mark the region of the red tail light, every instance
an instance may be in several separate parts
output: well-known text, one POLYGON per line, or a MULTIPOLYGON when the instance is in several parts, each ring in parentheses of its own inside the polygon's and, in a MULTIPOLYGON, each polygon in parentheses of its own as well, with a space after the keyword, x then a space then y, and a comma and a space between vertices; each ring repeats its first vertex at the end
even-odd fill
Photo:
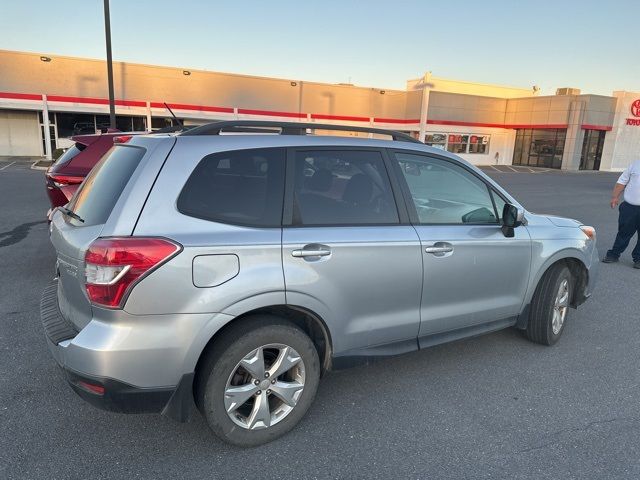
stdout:
POLYGON ((121 135, 123 136, 118 136, 114 137, 113 142, 115 144, 123 144, 128 142, 134 136, 130 135, 121 135))
POLYGON ((79 184, 83 181, 85 177, 81 176, 59 175, 54 174, 50 174, 49 177, 53 182, 55 186, 60 187, 79 184))
POLYGON ((182 247, 178 244, 169 240, 160 238, 124 237, 120 238, 104 238, 98 239, 91 244, 85 255, 85 267, 86 291, 91 302, 96 305, 114 309, 122 308, 129 293, 140 280, 178 253, 182 247))

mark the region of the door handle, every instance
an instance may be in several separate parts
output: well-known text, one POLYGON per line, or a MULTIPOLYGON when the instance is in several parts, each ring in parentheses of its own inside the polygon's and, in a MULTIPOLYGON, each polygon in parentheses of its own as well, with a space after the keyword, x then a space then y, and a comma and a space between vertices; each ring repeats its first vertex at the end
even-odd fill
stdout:
POLYGON ((292 256, 297 258, 308 257, 318 257, 329 256, 332 252, 328 249, 298 249, 291 252, 292 256))
POLYGON ((438 256, 446 256, 446 254, 450 254, 454 251, 454 247, 450 244, 445 242, 436 242, 433 246, 425 247, 425 253, 429 253, 438 256))

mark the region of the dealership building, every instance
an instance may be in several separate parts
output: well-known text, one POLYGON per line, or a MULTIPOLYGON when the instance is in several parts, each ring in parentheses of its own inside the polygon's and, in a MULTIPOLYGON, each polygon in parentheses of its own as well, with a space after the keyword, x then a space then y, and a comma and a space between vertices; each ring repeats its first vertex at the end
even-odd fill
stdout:
MULTIPOLYGON (((433 146, 456 153, 476 165, 521 165, 569 170, 592 170, 619 171, 640 157, 640 93, 616 91, 610 96, 583 94, 576 88, 559 88, 554 96, 541 96, 537 88, 515 88, 442 79, 429 74, 407 81, 406 90, 361 87, 348 84, 329 84, 297 79, 279 79, 178 68, 114 62, 117 127, 123 131, 142 131, 170 126, 173 122, 165 102, 186 125, 219 120, 244 119, 299 121, 375 127, 405 131, 433 146)), ((72 135, 100 132, 110 124, 105 61, 0 50, 0 156, 42 156, 50 158, 54 149, 70 147, 72 135)))

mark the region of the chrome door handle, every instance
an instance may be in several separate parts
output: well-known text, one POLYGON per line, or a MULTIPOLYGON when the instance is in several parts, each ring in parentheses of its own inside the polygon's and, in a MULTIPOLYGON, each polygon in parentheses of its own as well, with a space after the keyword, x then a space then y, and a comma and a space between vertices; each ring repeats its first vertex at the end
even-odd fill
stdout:
POLYGON ((327 249, 313 249, 315 250, 307 249, 298 249, 291 252, 292 256, 297 258, 308 257, 312 257, 316 256, 318 257, 329 256, 331 253, 331 251, 327 249))
POLYGON ((448 253, 453 251, 453 247, 437 247, 433 246, 435 247, 426 247, 425 250, 426 253, 433 253, 431 254, 440 253, 448 253))
POLYGON ((429 253, 438 256, 445 256, 452 253, 454 249, 453 245, 445 242, 437 242, 433 245, 425 248, 425 253, 429 253))

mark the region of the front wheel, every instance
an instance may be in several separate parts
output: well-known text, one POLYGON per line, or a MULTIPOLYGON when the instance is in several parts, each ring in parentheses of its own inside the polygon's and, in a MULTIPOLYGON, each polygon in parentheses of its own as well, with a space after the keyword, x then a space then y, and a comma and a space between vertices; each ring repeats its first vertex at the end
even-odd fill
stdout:
POLYGON ((564 329, 569 309, 573 285, 573 279, 571 273, 565 265, 557 265, 548 270, 541 279, 535 292, 532 301, 526 335, 531 341, 546 345, 553 345, 558 341, 564 329))
POLYGON ((275 317, 266 316, 247 319, 227 331, 221 339, 214 344, 213 354, 199 375, 199 403, 202 411, 214 433, 227 442, 243 447, 256 446, 274 440, 287 432, 300 421, 313 401, 319 381, 320 369, 318 354, 310 338, 300 329, 275 317))

